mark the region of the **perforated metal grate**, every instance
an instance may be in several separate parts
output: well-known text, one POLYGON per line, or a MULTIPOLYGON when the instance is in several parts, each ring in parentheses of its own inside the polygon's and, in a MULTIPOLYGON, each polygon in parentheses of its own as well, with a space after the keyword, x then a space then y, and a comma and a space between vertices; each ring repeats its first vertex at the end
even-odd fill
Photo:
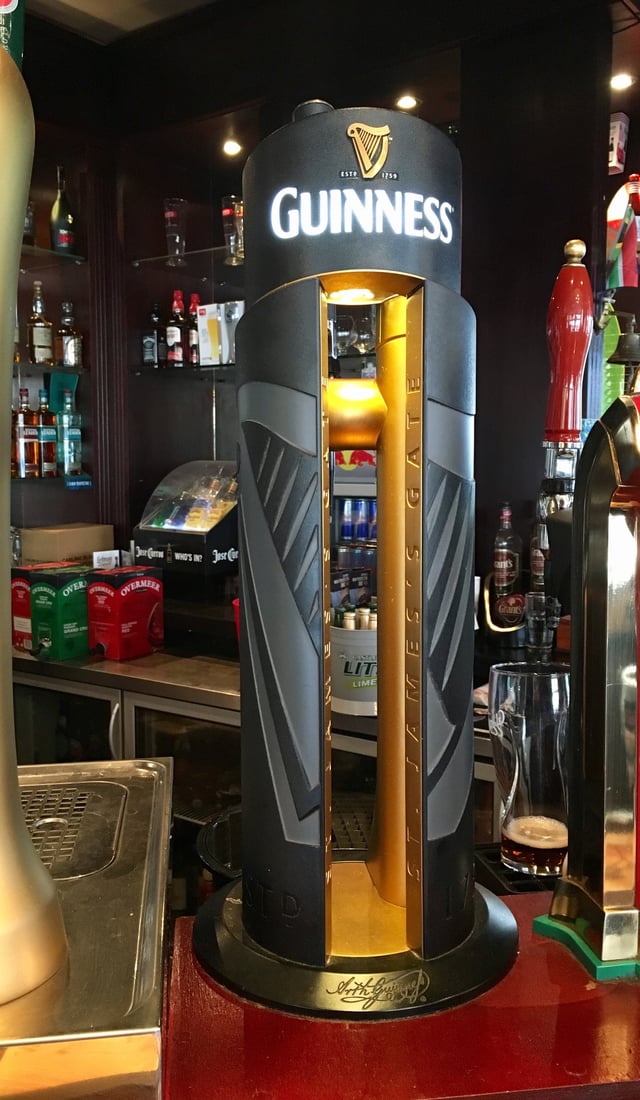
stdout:
POLYGON ((102 782, 98 784, 89 783, 73 786, 21 787, 21 800, 25 821, 37 853, 54 878, 71 878, 101 870, 114 859, 127 792, 120 784, 102 782))
POLYGON ((374 796, 366 793, 345 792, 334 794, 332 809, 332 854, 334 859, 347 858, 358 852, 364 852, 368 849, 373 817, 374 796))

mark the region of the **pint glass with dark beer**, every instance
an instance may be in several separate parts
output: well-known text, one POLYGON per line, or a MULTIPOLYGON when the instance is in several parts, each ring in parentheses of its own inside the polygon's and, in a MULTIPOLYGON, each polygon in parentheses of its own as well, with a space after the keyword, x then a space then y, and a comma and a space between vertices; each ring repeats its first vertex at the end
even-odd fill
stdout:
POLYGON ((514 663, 493 665, 489 677, 489 723, 497 780, 503 803, 501 818, 501 861, 509 869, 539 876, 551 876, 560 874, 568 843, 565 770, 565 749, 569 704, 569 665, 554 663, 514 663))

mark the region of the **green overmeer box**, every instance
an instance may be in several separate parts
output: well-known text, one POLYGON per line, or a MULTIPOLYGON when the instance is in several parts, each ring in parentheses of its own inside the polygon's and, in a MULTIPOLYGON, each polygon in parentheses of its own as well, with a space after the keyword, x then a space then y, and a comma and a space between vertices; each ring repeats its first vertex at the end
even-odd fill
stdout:
POLYGON ((32 652, 35 657, 62 660, 82 657, 88 655, 87 582, 87 576, 92 570, 91 566, 72 566, 33 572, 31 581, 32 652))

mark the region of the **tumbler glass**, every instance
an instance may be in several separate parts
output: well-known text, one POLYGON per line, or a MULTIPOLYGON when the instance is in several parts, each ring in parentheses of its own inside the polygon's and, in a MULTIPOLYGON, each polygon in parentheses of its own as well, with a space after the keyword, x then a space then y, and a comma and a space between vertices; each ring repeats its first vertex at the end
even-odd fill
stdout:
POLYGON ((497 781, 503 804, 501 816, 501 862, 510 869, 538 876, 551 876, 560 874, 568 846, 565 758, 565 748, 569 714, 570 678, 569 666, 561 663, 523 663, 492 665, 489 675, 489 706, 488 717, 497 781))

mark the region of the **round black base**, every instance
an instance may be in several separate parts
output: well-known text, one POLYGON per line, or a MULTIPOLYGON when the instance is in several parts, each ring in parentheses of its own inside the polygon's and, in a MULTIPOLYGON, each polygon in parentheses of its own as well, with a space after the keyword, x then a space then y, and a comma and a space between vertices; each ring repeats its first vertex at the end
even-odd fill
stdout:
POLYGON ((515 919, 504 903, 480 886, 475 887, 475 924, 471 935, 453 951, 427 961, 411 951, 376 957, 332 957, 323 969, 288 961, 265 951, 247 936, 242 923, 242 883, 237 881, 218 891, 201 909, 195 919, 193 941, 195 955, 206 972, 240 996, 286 1011, 325 1017, 360 1019, 400 1018, 442 1010, 471 999, 497 983, 509 971, 517 955, 518 935, 515 919))

